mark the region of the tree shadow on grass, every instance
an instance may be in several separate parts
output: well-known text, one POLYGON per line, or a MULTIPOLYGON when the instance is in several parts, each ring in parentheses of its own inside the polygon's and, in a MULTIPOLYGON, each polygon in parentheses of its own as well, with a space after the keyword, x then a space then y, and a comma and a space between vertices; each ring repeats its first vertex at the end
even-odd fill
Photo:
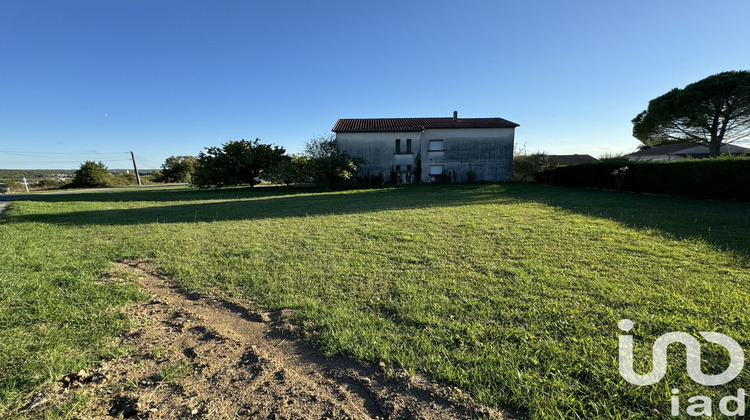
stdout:
POLYGON ((716 200, 704 200, 658 195, 640 194, 568 187, 516 185, 505 192, 506 198, 522 201, 531 201, 558 208, 565 211, 592 217, 613 220, 632 228, 660 232, 670 237, 681 239, 695 239, 704 240, 722 249, 735 251, 746 259, 750 257, 750 203, 744 203, 716 200))
POLYGON ((275 186, 233 187, 221 189, 200 189, 193 187, 166 187, 136 188, 126 188, 114 190, 93 190, 87 191, 63 190, 45 193, 15 196, 0 196, 0 200, 11 201, 67 202, 172 202, 240 199, 251 197, 290 195, 320 190, 307 187, 293 187, 289 188, 275 186))
POLYGON ((52 202, 103 202, 126 207, 129 201, 146 203, 132 208, 114 208, 53 213, 42 213, 11 216, 10 222, 32 222, 65 225, 132 225, 152 223, 190 223, 220 221, 231 221, 375 212, 389 210, 466 205, 504 200, 494 189, 462 186, 433 185, 429 186, 406 186, 375 188, 333 192, 324 192, 312 189, 260 188, 235 189, 208 191, 176 191, 172 194, 161 192, 86 193, 86 194, 33 197, 33 201, 52 202), (150 205, 149 202, 176 202, 176 204, 150 205))
POLYGON ((645 229, 679 239, 702 239, 724 249, 736 251, 747 258, 750 254, 750 204, 713 200, 703 200, 564 187, 512 184, 443 185, 426 185, 385 187, 333 192, 325 192, 310 188, 260 187, 215 190, 179 189, 164 189, 34 196, 23 200, 58 203, 73 202, 99 202, 126 207, 130 201, 144 203, 132 208, 112 208, 43 214, 11 215, 5 220, 68 225, 132 225, 154 223, 187 223, 363 213, 391 210, 483 204, 534 202, 591 217, 609 219, 637 229, 645 229))

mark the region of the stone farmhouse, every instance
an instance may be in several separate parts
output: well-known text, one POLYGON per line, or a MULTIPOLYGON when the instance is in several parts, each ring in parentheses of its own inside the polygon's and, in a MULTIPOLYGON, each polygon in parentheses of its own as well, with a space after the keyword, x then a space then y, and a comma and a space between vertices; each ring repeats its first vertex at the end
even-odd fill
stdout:
POLYGON ((453 182, 480 181, 511 181, 515 128, 520 125, 501 118, 459 118, 456 111, 452 117, 424 118, 395 118, 339 119, 333 128, 339 152, 362 158, 366 161, 361 172, 363 176, 382 177, 383 182, 395 181, 400 182, 432 182, 442 180, 453 182))

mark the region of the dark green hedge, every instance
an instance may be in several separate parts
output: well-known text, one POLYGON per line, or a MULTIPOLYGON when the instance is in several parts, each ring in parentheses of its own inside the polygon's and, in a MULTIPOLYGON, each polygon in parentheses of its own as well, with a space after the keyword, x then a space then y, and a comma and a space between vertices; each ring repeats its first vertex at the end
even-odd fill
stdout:
POLYGON ((612 161, 559 167, 536 175, 537 182, 553 185, 583 187, 617 190, 617 182, 612 172, 623 167, 628 167, 622 183, 622 191, 630 191, 640 193, 652 193, 701 198, 721 199, 739 201, 750 201, 750 157, 732 157, 697 160, 687 160, 672 162, 654 162, 612 161))

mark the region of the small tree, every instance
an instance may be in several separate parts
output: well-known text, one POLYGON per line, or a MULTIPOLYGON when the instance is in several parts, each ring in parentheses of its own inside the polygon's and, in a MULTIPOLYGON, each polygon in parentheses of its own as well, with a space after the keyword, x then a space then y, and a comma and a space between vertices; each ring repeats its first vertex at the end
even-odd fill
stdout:
POLYGON ((628 167, 624 166, 614 170, 611 174, 615 177, 615 180, 617 184, 617 189, 618 193, 621 192, 621 187, 625 177, 627 173, 628 167))
POLYGON ((279 163, 283 158, 285 151, 282 147, 265 144, 261 144, 259 138, 252 141, 243 140, 239 141, 230 141, 223 144, 221 148, 215 147, 206 148, 206 152, 201 152, 198 157, 198 165, 193 177, 193 183, 201 187, 213 186, 218 188, 230 185, 248 184, 252 187, 257 183, 257 179, 263 171, 279 163))
POLYGON ((161 176, 157 179, 162 182, 175 183, 187 183, 191 182, 193 174, 195 171, 198 164, 197 158, 193 156, 171 156, 166 159, 164 164, 161 165, 161 176))
POLYGON ((335 138, 331 135, 325 135, 312 138, 305 144, 304 154, 307 159, 306 166, 306 171, 312 182, 321 188, 326 189, 331 189, 340 187, 354 183, 356 175, 359 171, 362 164, 365 163, 363 159, 356 157, 352 157, 345 153, 339 153, 337 149, 335 138))
POLYGON ((111 176, 106 166, 102 162, 86 161, 75 172, 70 186, 74 188, 102 187, 110 185, 111 176))

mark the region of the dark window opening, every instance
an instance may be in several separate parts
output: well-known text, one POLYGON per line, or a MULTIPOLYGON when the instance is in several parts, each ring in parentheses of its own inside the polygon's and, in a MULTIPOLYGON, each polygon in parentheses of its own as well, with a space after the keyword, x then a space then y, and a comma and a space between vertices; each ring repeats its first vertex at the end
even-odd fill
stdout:
POLYGON ((396 165, 395 167, 395 171, 398 172, 402 171, 401 170, 401 165, 396 165))
POLYGON ((412 153, 412 140, 410 139, 406 139, 406 153, 412 153))
POLYGON ((407 165, 406 167, 406 171, 409 172, 413 171, 412 170, 412 165, 407 165))
POLYGON ((400 139, 396 139, 395 142, 395 149, 397 154, 400 153, 401 147, 401 141, 400 139))

